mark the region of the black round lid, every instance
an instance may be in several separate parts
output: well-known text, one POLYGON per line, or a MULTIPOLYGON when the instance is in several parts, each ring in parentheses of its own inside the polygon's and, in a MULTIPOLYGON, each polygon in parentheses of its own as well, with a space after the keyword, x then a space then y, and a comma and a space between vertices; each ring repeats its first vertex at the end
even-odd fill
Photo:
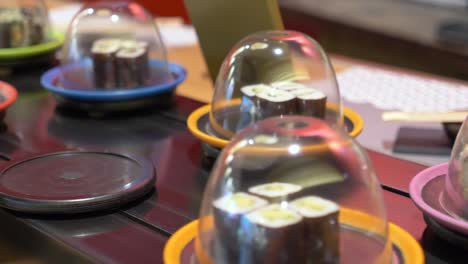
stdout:
POLYGON ((142 196, 153 188, 155 180, 155 173, 152 164, 144 159, 137 159, 114 153, 100 152, 58 152, 39 156, 19 162, 7 168, 0 173, 0 206, 19 211, 37 213, 77 213, 104 209, 117 206, 142 196))

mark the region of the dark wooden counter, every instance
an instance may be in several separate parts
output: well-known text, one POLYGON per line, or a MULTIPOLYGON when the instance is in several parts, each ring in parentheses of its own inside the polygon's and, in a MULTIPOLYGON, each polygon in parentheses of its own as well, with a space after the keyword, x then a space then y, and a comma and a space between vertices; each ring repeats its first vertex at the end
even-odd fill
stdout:
MULTIPOLYGON (((63 150, 111 150, 126 154, 136 154, 144 156, 153 162, 157 171, 157 181, 154 192, 140 200, 113 211, 69 217, 40 217, 29 215, 16 214, 9 211, 0 210, 0 218, 15 223, 16 228, 25 228, 47 240, 55 241, 67 252, 71 251, 94 262, 125 263, 161 263, 164 244, 168 237, 185 224, 197 218, 204 188, 211 168, 204 165, 200 142, 189 133, 185 125, 187 115, 202 104, 183 97, 176 97, 172 108, 164 110, 151 109, 133 114, 97 119, 76 115, 69 115, 56 111, 54 98, 40 87, 38 80, 41 69, 25 74, 20 74, 6 79, 16 85, 20 92, 19 100, 8 111, 5 122, 8 128, 0 134, 0 150, 12 158, 10 162, 0 162, 0 169, 22 159, 42 153, 63 150)), ((370 151, 369 154, 379 178, 385 189, 384 194, 389 220, 401 226, 423 243, 427 258, 427 263, 454 263, 468 258, 468 253, 450 246, 427 231, 421 214, 406 195, 409 180, 422 166, 370 151), (451 254, 439 253, 436 248, 449 248, 451 254)), ((5 233, 11 225, 0 225, 0 234, 5 233)), ((32 242, 31 247, 38 246, 32 242)))

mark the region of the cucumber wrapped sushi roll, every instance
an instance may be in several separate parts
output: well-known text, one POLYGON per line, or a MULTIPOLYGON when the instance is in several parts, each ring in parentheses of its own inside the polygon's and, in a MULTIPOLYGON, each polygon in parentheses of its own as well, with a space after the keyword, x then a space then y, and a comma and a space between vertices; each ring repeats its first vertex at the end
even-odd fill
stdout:
POLYGON ((249 188, 249 192, 256 195, 264 198, 268 200, 273 203, 279 203, 289 198, 303 189, 301 186, 287 183, 274 182, 272 183, 262 184, 249 188))
POLYGON ((239 192, 227 195, 218 199, 213 202, 213 214, 217 240, 217 245, 220 250, 220 254, 216 258, 222 263, 236 263, 239 259, 240 250, 239 252, 241 238, 245 235, 241 229, 241 222, 246 213, 267 205, 267 201, 258 197, 242 192, 239 192))
POLYGON ((264 119, 270 117, 283 115, 296 114, 296 104, 295 95, 287 91, 280 90, 276 89, 269 89, 257 94, 258 101, 261 118, 264 119))
POLYGON ((278 204, 274 204, 269 206, 258 209, 246 215, 245 219, 242 223, 243 230, 247 230, 247 236, 245 236, 241 247, 242 253, 240 263, 268 263, 272 264, 281 263, 304 263, 304 227, 301 215, 289 209, 278 204))
POLYGON ((93 66, 95 85, 97 89, 111 89, 117 87, 116 73, 116 67, 115 58, 116 54, 120 48, 120 39, 104 38, 106 39, 99 39, 94 42, 91 49, 92 58, 93 62, 93 66))
POLYGON ((326 95, 322 92, 316 89, 310 88, 304 88, 296 90, 290 92, 295 95, 297 99, 297 110, 298 114, 311 116, 324 119, 326 110, 326 103, 327 99, 326 95))
POLYGON ((339 212, 339 206, 334 202, 315 196, 306 196, 293 201, 289 203, 289 207, 300 214, 304 218, 305 228, 304 236, 306 257, 306 263, 339 263, 339 237, 340 229, 338 220, 339 212))

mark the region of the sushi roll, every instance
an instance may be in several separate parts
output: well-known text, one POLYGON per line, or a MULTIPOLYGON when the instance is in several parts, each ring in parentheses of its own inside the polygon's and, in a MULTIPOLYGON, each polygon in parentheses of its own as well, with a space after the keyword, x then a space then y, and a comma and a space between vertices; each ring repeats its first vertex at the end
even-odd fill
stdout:
POLYGON ((236 128, 237 131, 243 128, 256 121, 261 119, 258 109, 259 109, 259 101, 256 95, 267 90, 273 89, 269 86, 264 84, 255 84, 253 85, 242 86, 240 90, 242 94, 241 112, 244 114, 241 114, 238 124, 236 128))
POLYGON ((339 206, 334 202, 315 196, 306 196, 293 201, 289 203, 289 207, 304 217, 305 229, 304 235, 306 258, 306 263, 339 263, 339 235, 340 229, 338 220, 339 212, 339 206))
POLYGON ((297 110, 298 114, 311 116, 324 119, 326 110, 326 103, 327 99, 326 95, 322 92, 316 89, 310 88, 305 88, 301 89, 295 90, 291 92, 297 97, 297 110))
POLYGON ((144 49, 144 55, 141 59, 141 65, 140 65, 142 69, 143 80, 145 80, 149 79, 150 72, 149 65, 149 57, 148 59, 149 46, 148 42, 143 41, 129 40, 123 40, 121 43, 121 49, 144 49))
POLYGON ((259 102, 257 96, 259 94, 268 90, 272 89, 273 88, 269 86, 264 84, 257 84, 253 85, 250 85, 244 86, 240 89, 243 96, 243 105, 252 105, 256 108, 260 107, 259 106, 259 102))
POLYGON ((271 264, 282 263, 304 263, 304 227, 301 215, 293 211, 278 204, 274 204, 269 206, 258 209, 246 215, 242 223, 242 229, 246 231, 241 247, 242 253, 240 263, 267 263, 271 264))
POLYGON ((13 48, 25 46, 26 42, 26 32, 27 28, 25 23, 22 19, 21 13, 17 10, 11 9, 0 9, 0 48, 13 48))
POLYGON ((45 28, 44 17, 41 11, 37 8, 33 8, 29 7, 30 8, 21 8, 21 12, 24 18, 24 20, 28 29, 27 41, 27 45, 35 45, 41 43, 45 41, 45 28))
POLYGON ((249 192, 253 194, 257 195, 266 199, 273 203, 281 203, 289 198, 293 195, 298 193, 302 188, 301 186, 287 183, 275 182, 259 185, 249 188, 249 192))
POLYGON ((115 57, 120 47, 120 40, 116 39, 107 38, 105 39, 100 39, 95 41, 92 46, 91 51, 93 62, 93 66, 95 85, 97 89, 112 89, 117 87, 116 74, 116 66, 115 57))
POLYGON ((117 74, 118 86, 122 88, 133 88, 145 85, 148 78, 148 57, 146 49, 141 47, 134 47, 132 48, 123 48, 117 52, 116 56, 117 74))
POLYGON ((269 89, 257 94, 258 102, 259 106, 260 118, 263 119, 270 117, 283 115, 296 114, 296 104, 295 95, 289 92, 275 89, 269 89))
POLYGON ((245 235, 240 228, 241 221, 245 214, 254 210, 265 206, 268 204, 266 200, 260 198, 243 192, 238 192, 236 193, 227 195, 218 199, 213 202, 213 214, 217 238, 217 244, 220 250, 220 256, 218 256, 220 263, 232 262, 236 263, 239 258, 240 239, 245 235))

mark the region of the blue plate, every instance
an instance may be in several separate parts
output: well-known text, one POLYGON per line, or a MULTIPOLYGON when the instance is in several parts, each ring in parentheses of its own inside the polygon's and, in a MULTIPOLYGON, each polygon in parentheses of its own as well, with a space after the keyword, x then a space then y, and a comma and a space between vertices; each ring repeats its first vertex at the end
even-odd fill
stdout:
MULTIPOLYGON (((61 70, 59 66, 53 68, 44 73, 41 77, 41 83, 44 88, 66 99, 88 102, 112 102, 127 101, 146 98, 144 97, 153 97, 162 94, 166 94, 172 92, 181 82, 185 80, 187 74, 185 69, 180 65, 172 63, 168 63, 169 71, 172 75, 174 79, 166 83, 128 89, 102 90, 95 90, 65 89, 58 85, 61 70)), ((162 62, 155 60, 151 60, 150 65, 154 66, 159 64, 162 62)))

